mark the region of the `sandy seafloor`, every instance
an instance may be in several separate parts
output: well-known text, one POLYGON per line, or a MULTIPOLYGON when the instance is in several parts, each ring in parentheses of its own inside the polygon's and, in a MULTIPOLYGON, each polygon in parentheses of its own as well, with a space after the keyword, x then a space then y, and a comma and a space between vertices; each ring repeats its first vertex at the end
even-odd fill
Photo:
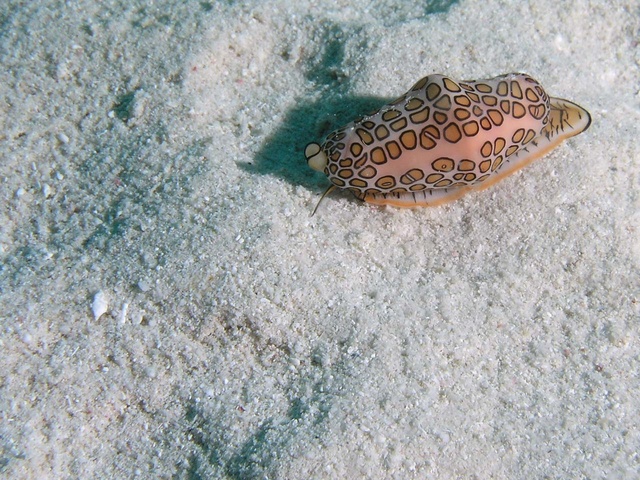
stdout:
POLYGON ((0 255, 0 476, 7 478, 226 478, 230 479, 413 478, 638 478, 640 474, 640 8, 639 2, 393 1, 60 1, 27 2, 6 0, 0 12, 0 255), (333 194, 309 217, 328 179, 306 167, 302 152, 305 144, 404 91, 425 74, 443 72, 457 79, 484 78, 519 70, 536 77, 551 95, 572 99, 592 112, 593 126, 529 167, 489 189, 440 208, 408 210, 370 207, 347 194, 333 194))

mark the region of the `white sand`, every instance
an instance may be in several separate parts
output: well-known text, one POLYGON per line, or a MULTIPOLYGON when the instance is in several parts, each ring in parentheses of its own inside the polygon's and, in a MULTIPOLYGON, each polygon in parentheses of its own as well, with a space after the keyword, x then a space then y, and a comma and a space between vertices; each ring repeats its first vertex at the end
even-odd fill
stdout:
POLYGON ((0 475, 10 478, 510 478, 638 478, 640 442, 640 15, 637 2, 557 2, 463 1, 438 14, 426 15, 423 1, 266 1, 154 2, 23 2, 8 0, 0 13, 0 194, 2 198, 0 288, 0 475), (487 190, 440 208, 412 210, 374 209, 345 194, 332 194, 311 219, 309 215, 328 180, 305 167, 303 145, 361 112, 355 111, 400 94, 424 74, 440 72, 456 78, 482 78, 522 70, 540 80, 550 94, 574 100, 593 113, 592 127, 518 174, 487 190))

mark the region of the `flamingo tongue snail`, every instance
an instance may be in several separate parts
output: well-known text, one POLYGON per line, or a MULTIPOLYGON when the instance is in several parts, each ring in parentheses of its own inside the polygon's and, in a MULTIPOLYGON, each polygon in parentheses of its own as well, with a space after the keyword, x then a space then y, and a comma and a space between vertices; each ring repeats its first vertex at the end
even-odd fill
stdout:
POLYGON ((452 201, 471 191, 484 189, 541 157, 566 139, 585 131, 592 121, 589 113, 581 107, 564 99, 549 97, 538 82, 526 74, 508 74, 485 80, 458 82, 443 75, 434 74, 421 79, 404 95, 370 115, 361 117, 329 134, 323 144, 309 143, 304 150, 309 167, 326 174, 332 184, 330 189, 339 188, 348 189, 359 199, 372 204, 401 207, 434 206, 452 201))

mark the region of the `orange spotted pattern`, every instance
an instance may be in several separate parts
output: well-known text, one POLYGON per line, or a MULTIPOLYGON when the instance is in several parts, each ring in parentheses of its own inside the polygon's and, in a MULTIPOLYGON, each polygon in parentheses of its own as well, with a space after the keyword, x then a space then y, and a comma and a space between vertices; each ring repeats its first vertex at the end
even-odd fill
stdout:
POLYGON ((522 162, 529 148, 535 151, 536 141, 553 136, 553 109, 548 95, 537 81, 525 74, 508 74, 486 80, 457 82, 443 75, 430 75, 421 79, 404 95, 371 115, 361 117, 328 135, 324 143, 316 149, 327 155, 324 172, 335 186, 350 190, 359 199, 385 204, 384 198, 403 198, 413 195, 416 204, 426 204, 427 191, 476 186, 497 175, 514 159, 522 162))

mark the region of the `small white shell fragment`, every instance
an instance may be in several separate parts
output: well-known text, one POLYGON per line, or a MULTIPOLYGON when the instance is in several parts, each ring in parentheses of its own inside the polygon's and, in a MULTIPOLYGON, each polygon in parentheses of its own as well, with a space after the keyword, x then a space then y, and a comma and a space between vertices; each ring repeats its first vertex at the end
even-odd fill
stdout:
POLYGON ((95 320, 98 320, 103 314, 107 312, 108 308, 108 300, 106 294, 102 291, 98 291, 94 296, 92 304, 92 310, 95 320))
POLYGON ((123 326, 126 322, 127 318, 127 313, 129 305, 129 304, 125 302, 122 306, 122 308, 120 314, 120 322, 123 326))

